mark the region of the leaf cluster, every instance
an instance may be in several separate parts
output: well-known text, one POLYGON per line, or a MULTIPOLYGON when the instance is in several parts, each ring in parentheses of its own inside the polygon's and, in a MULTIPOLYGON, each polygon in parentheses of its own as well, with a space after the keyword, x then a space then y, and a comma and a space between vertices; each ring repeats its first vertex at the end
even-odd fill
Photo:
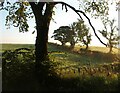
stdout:
POLYGON ((85 24, 83 20, 78 20, 78 21, 73 23, 71 26, 71 27, 74 31, 75 32, 75 36, 77 39, 76 38, 77 42, 78 42, 82 43, 88 46, 88 44, 90 44, 91 39, 91 35, 89 31, 89 29, 85 24))
POLYGON ((55 29, 53 34, 55 34, 51 37, 54 38, 54 39, 59 41, 63 44, 64 44, 70 41, 71 37, 72 32, 73 33, 70 27, 68 26, 63 26, 59 27, 56 31, 55 29))
POLYGON ((84 1, 79 0, 77 1, 80 1, 80 8, 82 8, 87 14, 87 12, 91 14, 92 17, 98 18, 100 16, 104 16, 108 15, 109 7, 108 6, 108 2, 104 0, 98 0, 96 1, 92 0, 94 1, 88 0, 82 0, 84 1))
POLYGON ((2 10, 4 10, 8 11, 8 15, 6 17, 6 24, 5 25, 9 28, 11 27, 9 26, 19 27, 19 31, 22 32, 27 32, 29 27, 28 22, 27 24, 28 18, 33 18, 33 13, 30 7, 28 2, 20 2, 10 3, 10 2, 6 4, 8 5, 4 5, 2 8, 2 10))

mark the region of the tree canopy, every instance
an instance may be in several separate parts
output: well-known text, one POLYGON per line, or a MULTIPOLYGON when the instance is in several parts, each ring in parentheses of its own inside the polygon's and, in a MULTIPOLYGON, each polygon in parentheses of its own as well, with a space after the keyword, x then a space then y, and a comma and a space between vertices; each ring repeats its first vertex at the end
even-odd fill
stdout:
POLYGON ((78 20, 78 22, 76 22, 76 26, 75 27, 77 32, 78 40, 79 41, 83 43, 85 46, 86 44, 86 50, 88 48, 88 44, 90 44, 91 39, 91 35, 88 27, 85 25, 83 20, 78 20))
POLYGON ((53 38, 56 40, 60 41, 62 44, 62 45, 66 45, 64 44, 70 41, 72 36, 71 32, 72 32, 71 28, 68 26, 63 26, 59 27, 56 31, 55 29, 52 37, 53 38))

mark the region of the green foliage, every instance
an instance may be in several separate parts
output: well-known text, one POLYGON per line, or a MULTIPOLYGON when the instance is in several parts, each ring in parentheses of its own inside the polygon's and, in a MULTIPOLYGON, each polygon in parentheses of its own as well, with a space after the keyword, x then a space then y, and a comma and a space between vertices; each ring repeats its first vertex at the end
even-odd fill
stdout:
POLYGON ((28 18, 33 18, 33 14, 31 8, 29 7, 29 3, 27 2, 17 2, 11 3, 7 1, 8 3, 2 7, 2 10, 4 10, 8 11, 8 15, 6 17, 6 24, 5 24, 9 29, 11 25, 15 27, 19 27, 19 31, 22 32, 27 32, 29 27, 28 22, 27 24, 28 18))
POLYGON ((91 35, 89 31, 89 28, 85 25, 83 20, 78 20, 78 22, 74 22, 71 26, 72 29, 74 30, 75 36, 77 39, 76 38, 77 42, 80 42, 81 44, 81 42, 86 45, 86 50, 88 48, 88 44, 90 44, 91 39, 91 35))
POLYGON ((27 48, 19 48, 21 49, 17 49, 13 51, 11 50, 6 50, 6 51, 2 53, 2 63, 3 79, 2 77, 3 81, 3 91, 20 91, 21 88, 21 92, 22 90, 23 92, 25 87, 27 91, 28 89, 29 91, 29 86, 30 88, 34 87, 34 84, 36 84, 34 79, 32 79, 34 74, 33 75, 34 71, 34 61, 35 63, 34 59, 35 59, 34 51, 27 48), (28 84, 33 83, 33 86, 28 84), (23 81, 24 83, 24 88, 21 86, 23 86, 23 81), (32 81, 34 82, 31 82, 32 81))
POLYGON ((63 44, 61 45, 66 45, 64 44, 70 41, 73 34, 74 34, 70 28, 69 26, 62 26, 60 27, 58 28, 60 29, 55 30, 53 34, 55 34, 51 37, 54 38, 54 39, 59 41, 63 44))
POLYGON ((73 47, 75 46, 75 43, 80 42, 81 44, 81 42, 86 45, 86 50, 88 48, 88 44, 90 44, 91 38, 91 34, 89 32, 89 27, 88 29, 86 25, 85 25, 83 20, 78 20, 78 22, 72 22, 74 23, 69 26, 71 27, 65 26, 61 26, 59 29, 55 30, 53 34, 55 34, 51 37, 54 38, 54 39, 59 41, 63 44, 61 45, 66 45, 64 44, 68 42, 72 45, 70 46, 73 47))
MULTIPOLYGON (((35 58, 34 51, 27 48, 21 48, 19 49, 14 50, 16 51, 8 50, 7 50, 4 52, 2 54, 3 67, 4 69, 8 69, 10 68, 11 69, 12 67, 16 69, 15 71, 20 69, 22 68, 17 66, 23 66, 21 65, 33 63, 35 62, 33 61, 35 58)), ((11 70, 8 70, 8 72, 9 71, 11 70)))
MULTIPOLYGON (((2 62, 3 68, 2 66, 3 76, 3 92, 6 91, 82 91, 80 92, 85 91, 96 93, 97 92, 115 92, 119 90, 119 85, 120 79, 119 74, 120 68, 120 64, 113 62, 116 60, 113 60, 115 55, 108 54, 96 53, 95 55, 94 51, 92 54, 88 52, 84 54, 79 54, 72 52, 68 51, 66 48, 62 48, 62 46, 58 46, 54 44, 49 44, 49 51, 51 51, 49 55, 50 57, 50 61, 46 61, 42 62, 42 66, 43 72, 46 75, 43 82, 39 82, 40 77, 37 77, 35 73, 35 58, 34 51, 33 49, 25 48, 21 48, 13 50, 6 50, 2 55, 2 62), (95 60, 97 64, 100 63, 101 65, 93 65, 93 64, 95 60), (87 65, 88 61, 91 61, 91 64, 87 65), (102 64, 102 61, 107 63, 106 64, 102 64), (78 62, 84 64, 78 64, 78 62), (88 60, 86 59, 90 59, 92 60, 88 60)), ((11 45, 11 47, 17 47, 17 45, 15 46, 11 45)))
POLYGON ((104 16, 108 15, 109 8, 108 3, 108 1, 102 0, 96 0, 98 1, 94 0, 90 1, 91 0, 77 0, 80 1, 80 10, 82 8, 84 11, 90 13, 92 17, 99 18, 97 17, 104 16))

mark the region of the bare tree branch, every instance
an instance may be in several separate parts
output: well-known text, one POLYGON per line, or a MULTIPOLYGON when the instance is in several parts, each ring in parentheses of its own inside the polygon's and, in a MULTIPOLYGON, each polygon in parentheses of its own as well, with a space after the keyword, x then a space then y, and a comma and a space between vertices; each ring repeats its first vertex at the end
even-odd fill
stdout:
MULTIPOLYGON (((62 10, 64 5, 66 10, 67 8, 66 9, 67 6, 76 12, 82 20, 83 20, 81 16, 78 12, 80 10, 76 10, 75 8, 68 4, 64 2, 52 2, 56 5, 57 4, 62 4, 62 10)), ((66 11, 68 11, 67 9, 66 11)))
POLYGON ((107 46, 107 44, 106 44, 100 39, 95 30, 95 29, 92 24, 90 20, 84 12, 80 10, 77 10, 72 6, 64 2, 54 2, 55 6, 57 4, 62 4, 62 6, 65 5, 65 6, 70 8, 77 13, 82 20, 83 20, 80 14, 80 13, 84 15, 87 19, 94 32, 95 35, 98 39, 103 45, 107 46))

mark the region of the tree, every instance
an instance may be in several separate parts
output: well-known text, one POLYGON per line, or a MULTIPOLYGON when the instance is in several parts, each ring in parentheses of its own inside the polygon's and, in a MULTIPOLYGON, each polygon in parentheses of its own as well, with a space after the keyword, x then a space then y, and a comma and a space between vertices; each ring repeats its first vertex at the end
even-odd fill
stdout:
POLYGON ((59 29, 55 30, 54 30, 52 38, 55 38, 53 39, 60 41, 62 44, 63 47, 68 41, 71 45, 70 48, 73 48, 75 44, 75 39, 74 41, 75 34, 74 30, 72 28, 68 26, 63 26, 59 27, 59 29))
POLYGON ((85 50, 89 49, 88 48, 88 44, 90 44, 91 38, 91 34, 89 32, 89 27, 88 29, 86 25, 85 25, 83 20, 78 20, 78 22, 74 22, 72 26, 74 26, 71 28, 74 28, 74 31, 76 34, 77 41, 81 42, 86 45, 86 49, 85 50))
POLYGON ((115 23, 115 19, 110 20, 108 17, 106 19, 105 17, 102 21, 103 25, 104 25, 104 29, 103 30, 99 30, 99 31, 102 35, 104 37, 108 40, 108 45, 110 49, 109 50, 110 54, 112 52, 112 48, 118 44, 119 44, 119 41, 118 40, 120 39, 120 35, 119 37, 117 31, 118 30, 116 26, 114 25, 115 23))
POLYGON ((70 34, 69 32, 69 36, 70 40, 69 38, 70 46, 70 48, 73 49, 75 45, 76 42, 77 44, 76 35, 75 37, 76 33, 74 32, 75 31, 71 29, 70 34))
POLYGON ((2 7, 3 9, 8 11, 9 13, 9 14, 6 18, 6 24, 8 25, 12 24, 15 27, 19 27, 19 31, 21 32, 28 31, 29 26, 28 25, 27 21, 29 17, 30 17, 30 18, 34 16, 35 17, 36 25, 37 34, 36 39, 35 47, 36 63, 36 67, 35 67, 37 71, 40 67, 41 69, 41 62, 47 60, 48 54, 47 50, 48 34, 49 27, 50 21, 52 17, 53 9, 54 5, 52 2, 51 4, 46 2, 36 2, 38 3, 32 2, 16 2, 13 4, 12 4, 9 2, 6 3, 9 5, 4 8, 2 7), (46 9, 43 9, 44 6, 46 6, 46 9), (31 9, 28 8, 30 8, 29 5, 31 6, 31 9), (43 12, 44 10, 44 14, 43 12))
POLYGON ((70 34, 68 34, 72 31, 71 30, 69 26, 60 26, 62 27, 58 27, 60 28, 56 30, 55 29, 52 37, 53 38, 56 40, 60 41, 61 42, 63 46, 68 42, 69 42, 70 38, 70 34))
POLYGON ((7 3, 5 7, 4 3, 4 0, 3 1, 3 2, 0 2, 0 6, 1 8, 0 10, 7 10, 9 14, 6 18, 6 23, 7 21, 8 25, 13 25, 15 27, 19 27, 19 28, 21 32, 28 31, 29 26, 27 22, 28 18, 32 18, 33 16, 35 17, 36 25, 36 30, 37 34, 36 38, 35 49, 36 60, 35 65, 36 63, 35 67, 38 72, 39 68, 42 68, 41 62, 48 60, 47 44, 48 40, 48 34, 50 22, 52 18, 53 10, 54 6, 58 4, 61 4, 63 9, 64 7, 67 13, 68 9, 68 7, 70 8, 77 13, 80 18, 81 19, 83 20, 81 16, 81 15, 85 16, 85 17, 88 21, 94 32, 96 37, 97 37, 102 44, 106 45, 107 44, 103 43, 96 33, 95 29, 92 24, 90 20, 83 11, 79 10, 76 10, 75 8, 68 4, 64 2, 30 2, 30 0, 28 0, 25 2, 16 2, 13 4, 7 0, 6 3, 7 3))
POLYGON ((71 48, 74 48, 76 42, 77 44, 78 40, 78 33, 76 27, 76 22, 74 22, 70 25, 72 33, 71 38, 70 45, 71 43, 71 48))
POLYGON ((85 44, 86 46, 85 50, 89 49, 88 48, 89 43, 90 44, 91 39, 91 35, 89 31, 89 29, 84 23, 84 21, 80 20, 79 20, 77 24, 77 27, 79 31, 78 32, 78 36, 80 41, 83 42, 84 46, 85 44))

